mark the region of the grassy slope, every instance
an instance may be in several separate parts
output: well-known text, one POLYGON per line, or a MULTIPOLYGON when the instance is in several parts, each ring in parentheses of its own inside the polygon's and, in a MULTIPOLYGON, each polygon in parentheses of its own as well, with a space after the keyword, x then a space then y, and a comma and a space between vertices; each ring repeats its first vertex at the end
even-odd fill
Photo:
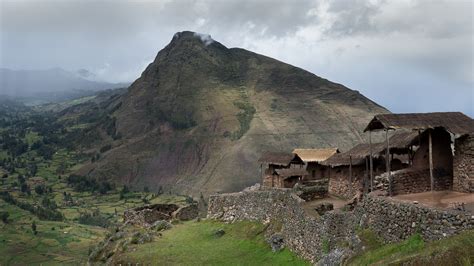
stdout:
POLYGON ((105 235, 105 229, 97 227, 81 225, 66 221, 64 222, 40 221, 28 212, 6 203, 0 200, 0 209, 10 212, 9 223, 7 224, 0 223, 0 265, 27 265, 43 263, 54 264, 76 264, 79 262, 85 262, 89 247, 91 247, 105 235), (33 220, 36 222, 38 233, 36 236, 32 233, 31 224, 33 220))
POLYGON ((131 252, 123 254, 117 261, 125 263, 148 263, 153 262, 154 265, 272 265, 307 265, 308 263, 300 259, 286 249, 274 254, 268 244, 264 242, 263 232, 264 226, 262 225, 250 222, 240 222, 232 224, 225 224, 213 221, 202 221, 200 222, 188 222, 176 225, 170 230, 163 232, 163 236, 150 243, 136 246, 130 247, 131 252), (215 237, 214 232, 219 229, 223 229, 226 233, 221 237, 215 237))
POLYGON ((473 265, 474 261, 474 231, 472 230, 459 235, 438 241, 427 243, 424 242, 419 235, 415 235, 401 243, 382 245, 378 242, 374 234, 369 231, 364 231, 359 234, 367 251, 351 259, 347 265, 400 265, 404 264, 419 265, 473 265))
MULTIPOLYGON (((125 209, 143 205, 141 198, 145 196, 150 199, 150 193, 138 192, 129 192, 124 199, 120 200, 119 193, 120 187, 104 195, 87 192, 75 192, 64 182, 70 170, 80 165, 81 161, 74 152, 68 152, 64 150, 60 150, 53 155, 53 160, 45 160, 33 151, 29 151, 20 158, 34 158, 38 167, 37 176, 42 177, 46 184, 54 189, 48 197, 54 200, 58 206, 58 210, 64 214, 66 220, 62 222, 42 221, 33 214, 0 200, 0 211, 5 211, 9 213, 8 224, 0 223, 0 265, 23 265, 44 263, 51 264, 75 264, 86 261, 89 249, 105 236, 107 229, 99 227, 78 224, 77 219, 82 212, 98 209, 113 222, 121 222, 122 213, 125 209), (63 206, 63 192, 70 193, 75 201, 80 202, 75 206, 63 206), (66 165, 69 169, 61 179, 55 171, 61 163, 66 165), (37 225, 38 234, 35 236, 32 232, 31 225, 34 220, 37 225)), ((13 183, 17 181, 18 173, 25 174, 26 168, 16 168, 17 172, 2 180, 0 190, 8 191, 19 201, 38 205, 43 197, 34 193, 34 186, 31 187, 32 192, 29 196, 18 191, 18 188, 12 188, 13 183)), ((162 195, 152 199, 150 203, 184 203, 185 198, 171 195, 162 195)), ((38 136, 30 131, 24 139, 32 143, 38 136)), ((4 169, 0 168, 0 174, 4 173, 4 169)))

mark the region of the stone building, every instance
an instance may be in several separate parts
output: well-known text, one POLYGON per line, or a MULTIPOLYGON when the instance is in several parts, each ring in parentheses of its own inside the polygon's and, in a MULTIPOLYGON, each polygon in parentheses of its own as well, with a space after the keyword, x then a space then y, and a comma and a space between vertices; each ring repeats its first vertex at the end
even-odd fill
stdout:
MULTIPOLYGON (((411 163, 408 169, 393 172, 389 164, 387 173, 389 186, 387 191, 392 195, 451 189, 462 192, 473 192, 473 145, 472 132, 474 132, 474 120, 460 112, 446 112, 444 113, 385 114, 377 115, 370 122, 365 130, 370 132, 384 130, 387 134, 391 130, 410 130, 419 134, 407 147, 419 145, 417 149, 412 149, 411 163)), ((386 146, 391 147, 391 142, 387 141, 386 146)))
MULTIPOLYGON (((368 178, 368 160, 370 155, 369 144, 360 144, 345 152, 335 154, 321 163, 328 167, 329 187, 329 193, 336 196, 344 198, 351 198, 359 191, 363 190, 364 186, 368 186, 369 179, 368 178)), ((374 160, 376 163, 376 172, 380 172, 379 166, 383 166, 382 159, 377 156, 374 160)), ((373 150, 373 154, 379 154, 381 150, 373 150)))
POLYGON ((259 161, 261 165, 262 181, 262 187, 291 188, 307 174, 306 170, 304 168, 304 163, 302 159, 297 155, 293 153, 277 152, 265 152, 258 161, 259 161))
POLYGON ((335 154, 321 163, 328 167, 329 185, 329 193, 344 198, 349 198, 353 196, 358 192, 366 192, 374 190, 374 180, 370 178, 370 158, 372 154, 372 171, 374 176, 384 173, 387 167, 386 162, 386 157, 388 156, 391 168, 397 170, 406 168, 413 163, 413 146, 418 144, 417 140, 418 134, 411 132, 400 132, 393 135, 389 138, 391 144, 388 153, 384 143, 378 143, 372 144, 372 150, 370 144, 361 144, 357 145, 347 152, 335 154))
POLYGON ((336 148, 320 148, 318 149, 295 149, 292 153, 296 154, 305 162, 307 174, 303 177, 303 181, 319 180, 322 179, 329 178, 328 173, 328 166, 320 164, 329 158, 340 151, 336 148))

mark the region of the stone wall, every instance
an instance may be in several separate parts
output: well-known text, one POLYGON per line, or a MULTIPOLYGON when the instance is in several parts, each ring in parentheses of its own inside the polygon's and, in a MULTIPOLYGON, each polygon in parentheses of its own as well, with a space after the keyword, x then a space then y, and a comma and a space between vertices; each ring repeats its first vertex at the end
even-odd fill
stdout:
POLYGON ((308 216, 300 205, 301 199, 289 191, 269 190, 265 191, 256 191, 217 195, 211 196, 209 200, 208 218, 230 222, 244 220, 248 220, 260 222, 269 226, 268 234, 273 234, 278 233, 283 237, 285 246, 302 257, 312 262, 318 261, 323 255, 324 245, 331 247, 342 240, 347 239, 354 231, 354 216, 347 213, 338 214, 332 213, 328 213, 321 217, 316 217, 308 216))
POLYGON ((360 203, 354 212, 356 216, 361 217, 361 224, 369 227, 378 235, 388 242, 397 242, 407 238, 415 233, 420 233, 425 240, 436 240, 459 233, 464 230, 474 228, 474 217, 472 213, 449 210, 441 210, 408 203, 404 203, 392 200, 389 198, 373 196, 367 196, 360 203))
POLYGON ((124 223, 138 225, 146 227, 151 225, 155 222, 159 220, 164 220, 168 221, 174 219, 180 220, 184 221, 191 220, 198 217, 198 208, 196 204, 193 204, 185 206, 179 206, 175 204, 152 204, 125 210, 123 215, 124 223))
POLYGON ((338 166, 340 167, 335 167, 330 170, 329 187, 329 193, 337 196, 343 198, 351 198, 355 196, 357 192, 362 191, 363 187, 363 182, 365 174, 365 166, 352 166, 352 182, 350 182, 349 167, 347 166, 338 166))
MULTIPOLYGON (((393 172, 392 173, 392 189, 393 195, 416 193, 431 191, 431 181, 429 169, 421 169, 421 170, 410 168, 408 168, 393 172)), ((434 190, 438 191, 445 190, 451 190, 452 186, 452 178, 449 173, 446 173, 444 169, 433 169, 434 181, 434 190)))
POLYGON ((474 228, 474 214, 433 209, 413 204, 396 202, 384 197, 366 196, 353 211, 336 213, 328 212, 319 217, 308 216, 301 206, 302 200, 289 191, 273 190, 266 191, 255 191, 216 195, 211 196, 209 200, 208 218, 231 222, 243 220, 252 220, 268 225, 267 234, 278 234, 282 236, 286 247, 300 256, 314 263, 325 257, 325 254, 337 251, 346 250, 340 254, 348 254, 359 246, 356 234, 356 228, 366 227, 370 228, 386 242, 395 242, 405 239, 418 231, 425 240, 434 240, 453 235, 470 228, 474 228))
POLYGON ((460 138, 455 141, 455 154, 453 162, 453 190, 461 192, 474 193, 474 136, 466 136, 461 138, 460 138))

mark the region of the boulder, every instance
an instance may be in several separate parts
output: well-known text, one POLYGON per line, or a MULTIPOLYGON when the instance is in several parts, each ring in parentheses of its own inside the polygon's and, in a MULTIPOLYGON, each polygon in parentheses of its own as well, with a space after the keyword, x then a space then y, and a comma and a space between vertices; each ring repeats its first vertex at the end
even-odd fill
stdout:
POLYGON ((223 236, 225 233, 226 232, 222 229, 219 229, 214 232, 214 236, 218 238, 223 236))
POLYGON ((267 239, 267 241, 270 245, 272 249, 273 252, 277 252, 283 249, 284 247, 284 240, 282 235, 280 234, 274 234, 267 239))
POLYGON ((323 202, 315 206, 315 208, 314 208, 319 215, 323 215, 328 211, 330 211, 334 209, 334 207, 332 203, 327 202, 323 202))

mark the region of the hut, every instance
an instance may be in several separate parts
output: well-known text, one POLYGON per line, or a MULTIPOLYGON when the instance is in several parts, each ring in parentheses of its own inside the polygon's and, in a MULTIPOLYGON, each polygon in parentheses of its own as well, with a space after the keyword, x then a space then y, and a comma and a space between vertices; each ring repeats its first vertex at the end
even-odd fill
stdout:
POLYGON ((318 180, 322 179, 329 178, 328 173, 328 166, 320 164, 335 154, 339 152, 338 148, 329 148, 307 149, 299 149, 294 149, 293 153, 298 155, 302 159, 306 165, 306 169, 307 173, 303 178, 303 182, 314 180, 318 180))
POLYGON ((275 169, 274 173, 272 174, 273 186, 273 187, 286 188, 292 188, 296 185, 295 184, 301 181, 303 177, 307 174, 307 171, 303 168, 282 168, 278 169, 275 169))
POLYGON ((474 157, 472 150, 473 143, 472 134, 474 130, 474 120, 459 112, 444 112, 440 113, 383 114, 376 115, 364 130, 370 132, 385 130, 386 139, 385 150, 389 150, 392 144, 388 138, 388 131, 393 130, 411 130, 418 134, 417 140, 419 147, 412 156, 412 163, 409 169, 392 174, 391 164, 386 164, 386 170, 388 177, 390 195, 428 191, 453 189, 464 192, 470 192, 474 190, 473 181, 474 177, 472 164, 474 157))
MULTIPOLYGON (((368 160, 370 153, 370 149, 369 144, 359 144, 348 151, 335 154, 321 163, 328 167, 329 185, 329 193, 344 198, 349 198, 355 195, 359 191, 368 185, 368 160)), ((379 154, 382 150, 381 146, 379 145, 374 147, 374 154, 379 154)), ((380 164, 380 159, 377 155, 376 158, 377 168, 380 164)))
POLYGON ((374 189, 374 180, 370 178, 370 165, 372 165, 372 172, 376 175, 381 174, 385 172, 386 161, 389 161, 393 169, 403 169, 412 164, 413 158, 413 146, 418 144, 417 140, 418 134, 411 132, 401 132, 391 136, 389 140, 393 143, 388 150, 388 157, 386 147, 384 143, 366 144, 365 143, 357 145, 348 151, 343 153, 337 153, 321 163, 323 165, 328 166, 329 186, 329 193, 335 195, 345 198, 350 198, 360 191, 368 192, 374 189))
POLYGON ((267 187, 289 188, 294 186, 295 183, 302 179, 303 176, 307 174, 306 170, 304 168, 304 161, 297 155, 292 153, 278 152, 264 152, 258 161, 261 165, 262 181, 262 186, 267 187))

